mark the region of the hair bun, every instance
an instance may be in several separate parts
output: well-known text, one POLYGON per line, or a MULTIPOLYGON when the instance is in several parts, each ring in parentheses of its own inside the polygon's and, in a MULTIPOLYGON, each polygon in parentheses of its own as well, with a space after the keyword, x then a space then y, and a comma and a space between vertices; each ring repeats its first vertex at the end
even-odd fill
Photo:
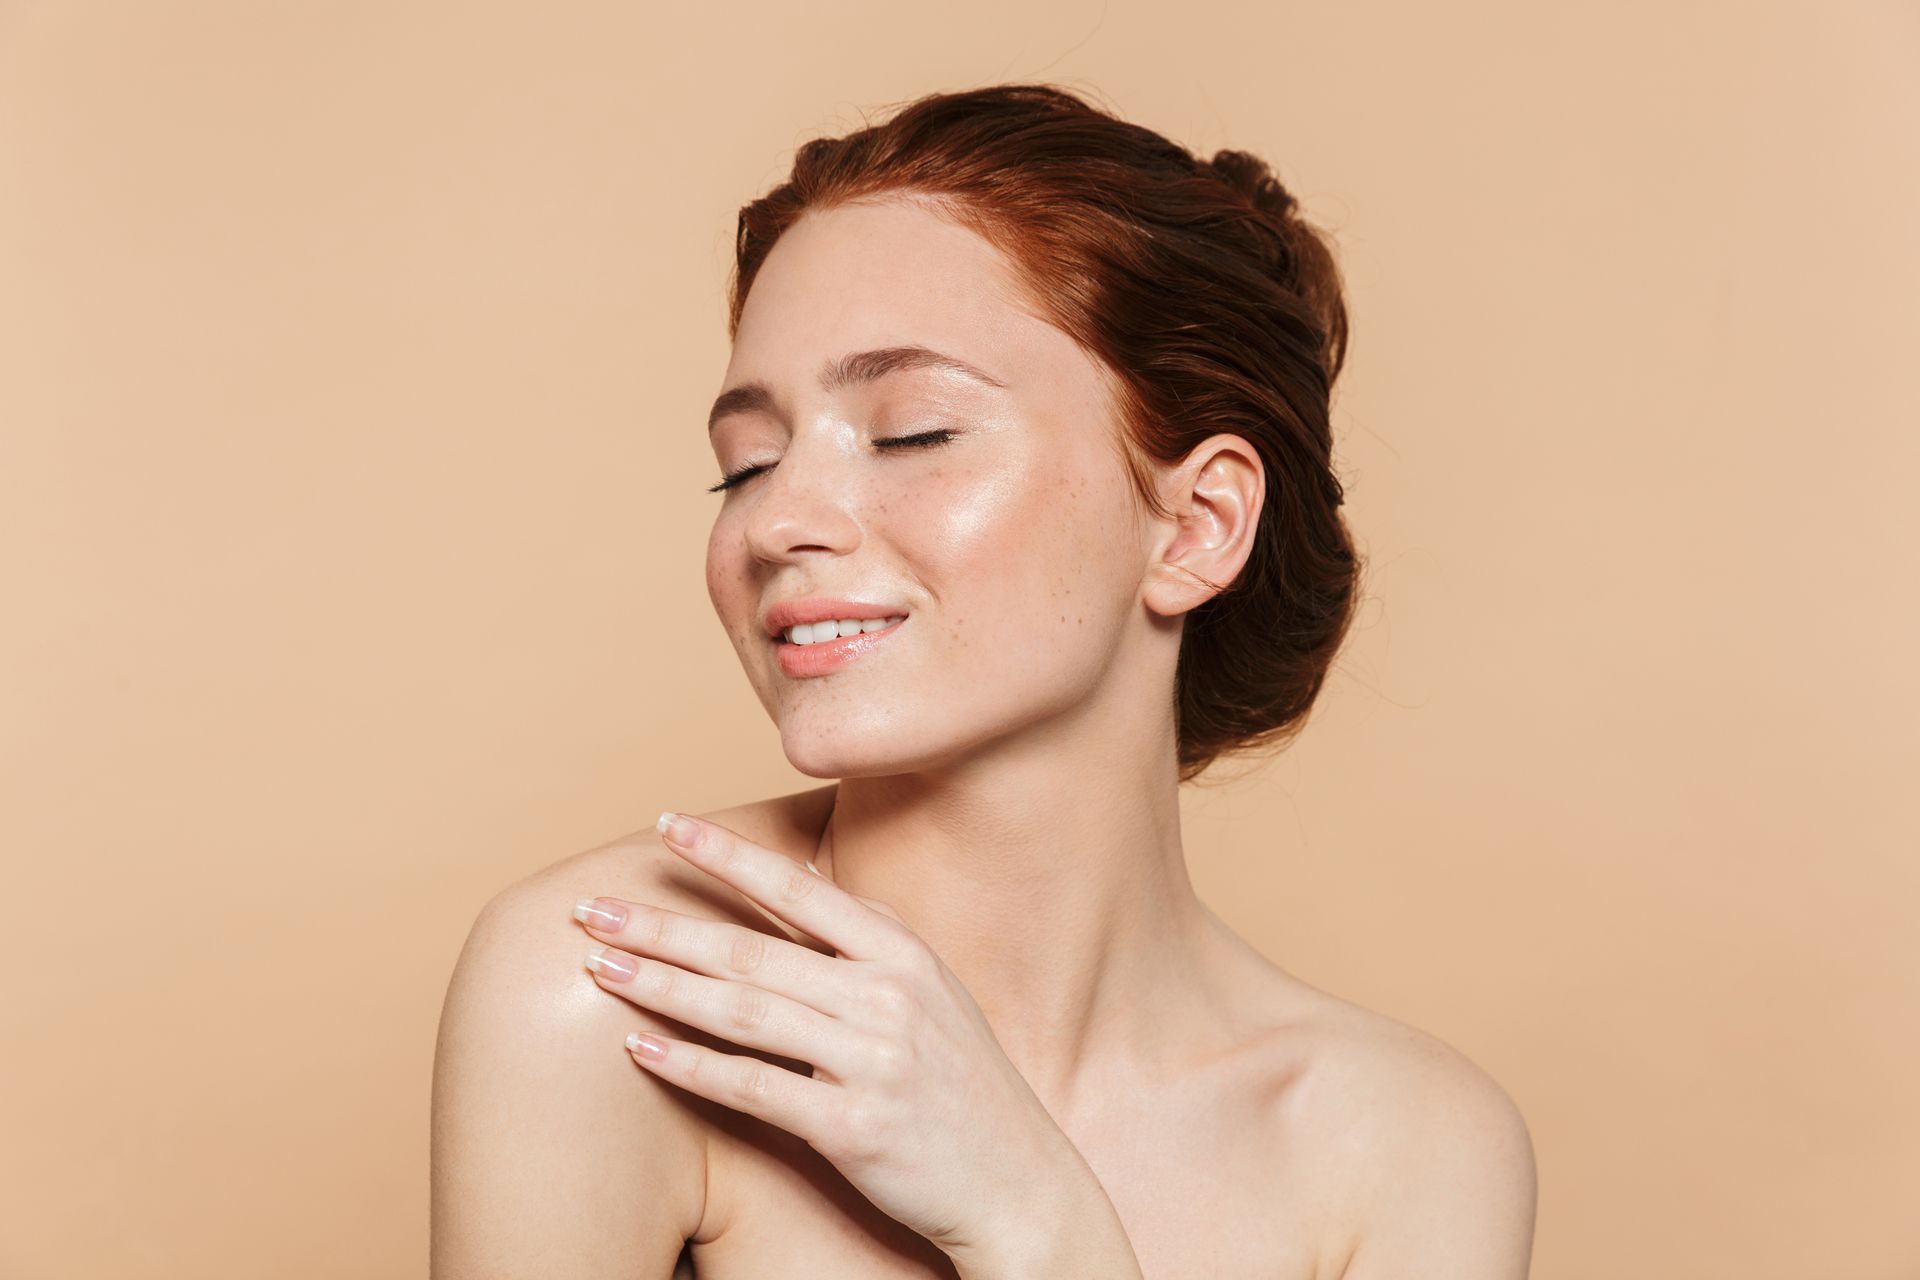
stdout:
POLYGON ((1248 201, 1264 218, 1249 219, 1259 228, 1264 262, 1313 312, 1321 329, 1320 355, 1329 391, 1344 364, 1347 340, 1347 319, 1341 275, 1324 235, 1300 215, 1298 199, 1284 187, 1265 160, 1256 154, 1236 149, 1220 149, 1208 160, 1199 162, 1201 171, 1209 173, 1248 201))
POLYGON ((1254 206, 1277 217, 1289 216, 1297 207, 1298 202, 1273 173, 1265 160, 1249 152, 1231 149, 1223 149, 1215 152, 1211 160, 1204 163, 1217 176, 1249 199, 1254 206))

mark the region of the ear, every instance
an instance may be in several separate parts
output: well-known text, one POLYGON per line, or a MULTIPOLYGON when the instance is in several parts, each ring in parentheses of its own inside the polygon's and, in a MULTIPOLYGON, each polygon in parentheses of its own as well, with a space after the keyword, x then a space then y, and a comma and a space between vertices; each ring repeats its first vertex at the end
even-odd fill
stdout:
POLYGON ((1143 601, 1157 613, 1170 617, 1186 613, 1227 588, 1237 578, 1249 555, 1264 500, 1264 468, 1252 446, 1241 436, 1221 434, 1207 438, 1162 479, 1161 495, 1178 520, 1159 522, 1161 544, 1153 550, 1143 590, 1143 601))

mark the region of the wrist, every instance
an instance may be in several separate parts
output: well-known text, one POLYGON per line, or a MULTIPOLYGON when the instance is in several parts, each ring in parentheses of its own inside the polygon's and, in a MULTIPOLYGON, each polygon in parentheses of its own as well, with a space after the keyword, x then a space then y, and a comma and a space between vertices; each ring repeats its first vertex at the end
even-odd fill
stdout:
POLYGON ((946 1250, 960 1280, 1037 1280, 1067 1275, 1095 1280, 1142 1280, 1142 1273, 1128 1237, 1110 1199, 1089 1170, 1083 1170, 1083 1178, 1063 1182, 1047 1179, 1024 1201, 1018 1214, 1004 1221, 987 1239, 946 1250))

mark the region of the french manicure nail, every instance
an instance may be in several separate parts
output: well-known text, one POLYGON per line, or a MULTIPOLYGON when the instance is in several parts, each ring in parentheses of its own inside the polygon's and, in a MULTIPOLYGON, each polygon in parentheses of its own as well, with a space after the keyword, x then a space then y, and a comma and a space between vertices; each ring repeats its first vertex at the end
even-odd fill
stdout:
POLYGON ((603 947, 587 956, 585 961, 587 968, 596 974, 617 981, 629 981, 637 970, 631 958, 608 948, 603 947))
POLYGON ((670 811, 663 811, 656 822, 656 830, 674 842, 688 848, 696 847, 701 831, 699 824, 684 816, 670 811))
POLYGON ((591 897, 579 899, 573 910, 573 918, 600 931, 615 931, 622 927, 626 918, 625 909, 614 903, 591 897))

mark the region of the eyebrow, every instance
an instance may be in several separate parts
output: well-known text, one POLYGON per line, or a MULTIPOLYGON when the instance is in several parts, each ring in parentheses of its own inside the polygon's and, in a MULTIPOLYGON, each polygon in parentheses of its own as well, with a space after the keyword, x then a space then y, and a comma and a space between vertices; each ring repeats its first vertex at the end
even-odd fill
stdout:
MULTIPOLYGON (((963 360, 915 343, 852 353, 827 361, 818 374, 820 386, 830 392, 854 385, 869 383, 895 372, 924 368, 934 368, 960 374, 994 388, 1004 388, 1007 384, 963 360)), ((771 387, 754 380, 726 390, 716 399, 709 414, 709 434, 720 419, 733 413, 764 412, 777 418, 783 416, 771 387)))

